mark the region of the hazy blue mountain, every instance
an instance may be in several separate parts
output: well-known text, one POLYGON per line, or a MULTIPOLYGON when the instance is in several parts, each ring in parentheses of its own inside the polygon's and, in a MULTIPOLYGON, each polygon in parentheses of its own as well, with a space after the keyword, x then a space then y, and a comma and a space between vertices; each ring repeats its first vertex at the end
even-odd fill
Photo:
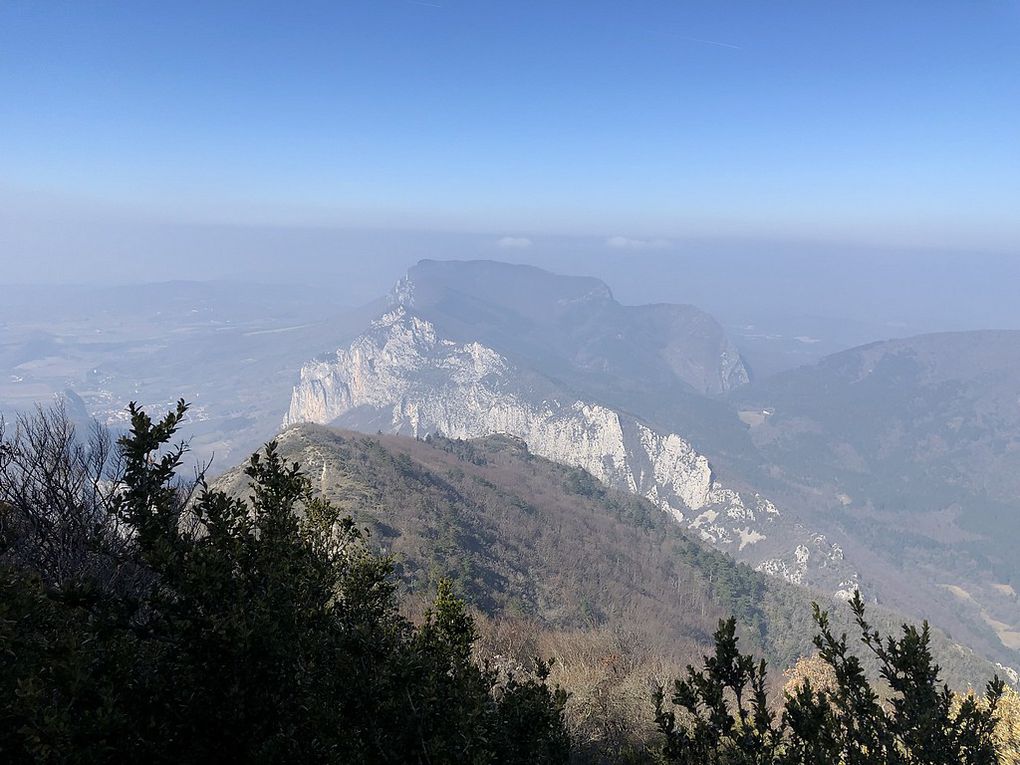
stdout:
POLYGON ((871 344, 827 357, 815 365, 789 371, 734 392, 731 398, 749 424, 750 435, 770 472, 790 488, 790 505, 845 532, 861 553, 873 557, 875 575, 888 597, 918 604, 918 610, 946 619, 970 619, 988 638, 990 651, 997 641, 986 633, 994 631, 1003 648, 1020 649, 1020 610, 1014 588, 1020 588, 1020 400, 1020 331, 977 331, 935 334, 871 344))
POLYGON ((838 541, 802 523, 736 471, 719 471, 687 434, 683 414, 699 413, 702 432, 731 430, 750 448, 747 430, 725 402, 710 397, 747 375, 720 326, 700 310, 682 306, 624 307, 613 300, 607 287, 597 280, 554 275, 534 268, 487 262, 422 262, 397 283, 388 309, 350 343, 303 365, 284 423, 312 422, 372 432, 472 438, 504 433, 523 440, 535 454, 585 470, 607 486, 643 496, 702 539, 763 571, 792 582, 810 584, 837 598, 848 598, 860 580, 838 541))
POLYGON ((648 385, 674 386, 679 382, 700 393, 718 394, 748 382, 748 374, 739 353, 717 320, 694 306, 666 304, 624 306, 614 299, 608 286, 595 278, 557 275, 537 268, 491 261, 422 261, 410 269, 395 291, 395 299, 405 302, 416 314, 434 324, 443 334, 457 341, 474 340, 498 349, 508 356, 542 368, 550 375, 607 387, 616 384, 631 385, 636 378, 648 385))

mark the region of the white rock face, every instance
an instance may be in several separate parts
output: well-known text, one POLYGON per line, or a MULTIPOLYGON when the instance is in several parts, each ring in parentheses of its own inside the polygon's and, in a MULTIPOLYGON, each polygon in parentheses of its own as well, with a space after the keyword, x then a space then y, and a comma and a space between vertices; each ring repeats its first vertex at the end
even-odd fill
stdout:
POLYGON ((303 367, 284 425, 302 422, 331 423, 357 410, 386 411, 386 430, 420 437, 430 433, 466 439, 504 433, 520 438, 539 456, 584 469, 605 484, 647 497, 681 521, 685 512, 728 499, 717 492, 707 459, 677 434, 659 434, 641 423, 598 404, 581 401, 530 401, 514 390, 512 366, 496 352, 477 343, 459 344, 439 338, 431 324, 412 315, 402 306, 387 313, 349 347, 337 351, 335 360, 311 362, 303 367))
POLYGON ((738 352, 733 348, 727 348, 722 351, 720 358, 720 377, 722 390, 727 391, 748 383, 750 379, 746 368, 738 352))
POLYGON ((829 573, 828 580, 839 581, 832 590, 832 595, 835 600, 849 601, 860 587, 858 572, 849 569, 845 564, 844 552, 838 544, 829 543, 824 534, 808 534, 804 543, 798 545, 791 556, 774 557, 761 561, 755 568, 760 571, 796 584, 810 584, 810 572, 817 578, 819 573, 829 573), (834 580, 834 576, 843 578, 834 580))
MULTIPOLYGON (((536 455, 585 470, 608 486, 644 496, 711 544, 743 554, 778 533, 781 515, 773 503, 758 494, 739 492, 715 480, 708 459, 677 433, 662 433, 636 419, 594 402, 538 397, 522 382, 522 373, 496 351, 477 343, 457 343, 439 336, 434 326, 409 311, 410 296, 374 322, 369 330, 328 359, 304 365, 283 425, 310 422, 422 436, 434 433, 461 440, 505 433, 522 439, 536 455)), ((784 539, 794 558, 788 562, 778 558, 762 561, 759 569, 794 582, 804 583, 810 556, 806 547, 784 539)))
POLYGON ((1015 668, 1004 665, 1000 663, 996 663, 996 667, 1001 670, 1014 687, 1020 687, 1020 674, 1015 668))

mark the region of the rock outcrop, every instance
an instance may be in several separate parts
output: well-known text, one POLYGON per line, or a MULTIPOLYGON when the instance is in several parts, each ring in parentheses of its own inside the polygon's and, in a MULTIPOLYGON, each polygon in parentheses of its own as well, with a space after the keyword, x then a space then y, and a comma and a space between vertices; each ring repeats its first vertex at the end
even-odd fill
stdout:
MULTIPOLYGON (((790 535, 790 525, 771 501, 760 495, 725 486, 713 474, 709 461, 679 434, 660 431, 637 418, 592 401, 556 393, 556 385, 519 366, 495 350, 477 342, 458 342, 443 336, 432 323, 418 316, 399 302, 349 346, 303 366, 284 425, 307 422, 422 437, 434 433, 461 440, 506 433, 523 440, 534 454, 585 470, 606 485, 644 496, 710 543, 762 567, 767 572, 800 583, 813 583, 806 556, 790 535)), ((846 571, 840 570, 836 582, 847 579, 846 571)))

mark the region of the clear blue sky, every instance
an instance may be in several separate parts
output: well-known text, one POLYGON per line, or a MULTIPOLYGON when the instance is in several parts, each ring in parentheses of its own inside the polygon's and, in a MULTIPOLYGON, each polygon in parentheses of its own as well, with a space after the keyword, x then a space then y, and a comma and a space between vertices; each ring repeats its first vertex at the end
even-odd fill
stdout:
POLYGON ((559 234, 655 241, 684 237, 736 236, 931 245, 1020 252, 1020 1, 970 0, 725 2, 717 0, 627 1, 339 0, 332 2, 43 2, 0 0, 0 200, 19 211, 4 226, 58 209, 79 218, 93 214, 195 222, 318 224, 473 231, 523 237, 559 234))

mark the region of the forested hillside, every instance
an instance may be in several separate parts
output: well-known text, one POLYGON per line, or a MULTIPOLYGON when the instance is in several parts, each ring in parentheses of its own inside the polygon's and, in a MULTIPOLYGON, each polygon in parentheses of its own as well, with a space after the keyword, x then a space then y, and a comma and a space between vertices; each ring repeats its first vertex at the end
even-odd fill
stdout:
POLYGON ((60 409, 21 420, 10 435, 0 426, 0 761, 7 763, 380 763, 385 762, 566 763, 571 745, 563 720, 564 691, 546 685, 547 667, 536 659, 530 671, 510 675, 472 658, 477 633, 472 619, 446 582, 439 582, 430 606, 413 624, 399 613, 389 562, 366 549, 361 531, 336 507, 315 496, 299 466, 285 463, 271 443, 247 463, 251 497, 238 500, 178 474, 185 448, 173 440, 188 408, 183 402, 158 421, 131 405, 131 430, 114 446, 100 429, 81 439, 60 409))
MULTIPOLYGON (((553 665, 553 675, 581 698, 589 698, 594 686, 630 725, 652 725, 646 702, 649 684, 697 660, 709 649, 720 618, 734 614, 744 648, 764 656, 777 671, 771 680, 781 685, 781 671, 814 652, 810 602, 820 595, 760 574, 692 538, 649 501, 605 488, 586 473, 533 456, 519 440, 500 436, 467 442, 436 437, 423 440, 384 435, 371 436, 304 424, 289 429, 279 436, 280 454, 303 465, 317 490, 370 530, 372 547, 392 557, 404 593, 425 599, 442 576, 451 578, 458 592, 492 623, 491 650, 497 654, 514 653, 499 636, 544 649, 565 661, 553 665)), ((950 686, 962 689, 981 686, 997 669, 936 631, 932 640, 950 686)), ((851 616, 844 603, 823 601, 838 629, 853 632, 851 616)), ((871 616, 879 627, 894 633, 902 618, 873 606, 871 616)), ((243 495, 243 473, 234 470, 222 477, 219 485, 243 495)))
POLYGON ((735 392, 731 398, 749 421, 749 433, 774 479, 789 486, 782 499, 845 537, 847 553, 866 563, 878 591, 895 607, 923 613, 986 656, 1015 667, 1020 656, 1020 565, 1015 551, 1020 522, 1020 331, 976 331, 934 334, 870 344, 829 356, 815 365, 792 370, 735 392))

